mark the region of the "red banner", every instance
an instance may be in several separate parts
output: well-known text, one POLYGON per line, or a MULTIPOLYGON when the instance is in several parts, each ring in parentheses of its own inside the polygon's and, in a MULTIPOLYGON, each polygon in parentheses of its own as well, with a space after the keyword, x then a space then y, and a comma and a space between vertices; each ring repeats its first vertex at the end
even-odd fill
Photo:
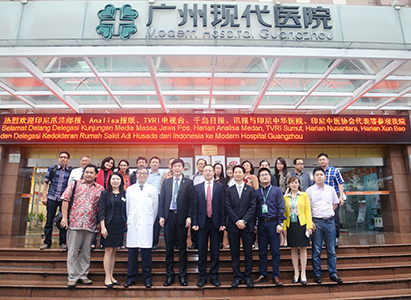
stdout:
POLYGON ((4 144, 102 144, 210 144, 324 144, 380 144, 411 144, 411 136, 408 116, 398 115, 394 116, 336 115, 254 115, 246 114, 242 115, 230 114, 154 114, 150 115, 136 114, 97 114, 13 115, 0 115, 0 142, 4 144))

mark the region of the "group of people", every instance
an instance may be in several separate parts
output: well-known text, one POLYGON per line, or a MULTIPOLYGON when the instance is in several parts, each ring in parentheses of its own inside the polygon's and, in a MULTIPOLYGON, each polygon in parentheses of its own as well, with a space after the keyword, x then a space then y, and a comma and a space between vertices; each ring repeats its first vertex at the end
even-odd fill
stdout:
POLYGON ((137 157, 137 170, 129 175, 129 161, 122 159, 115 170, 115 159, 111 157, 104 158, 99 171, 87 155, 80 159, 81 167, 73 169, 68 166, 70 154, 63 150, 59 155, 57 165, 48 167, 41 201, 47 206, 47 221, 44 229, 45 237, 41 250, 50 248, 53 223, 58 207, 61 212, 59 241, 60 247, 67 250, 68 287, 73 288, 79 283, 87 285, 93 282, 88 278, 91 250, 97 233, 101 232, 101 242, 105 250, 103 263, 105 272, 105 285, 109 288, 120 284, 113 274, 117 249, 123 246, 125 230, 128 253, 127 279, 123 287, 128 288, 136 283, 138 274, 138 252, 142 255, 142 278, 146 288, 152 287, 152 250, 157 248, 161 228, 164 228, 164 237, 166 248, 166 279, 163 286, 169 286, 174 283, 176 275, 174 271, 174 248, 179 250, 179 264, 178 281, 183 286, 187 286, 187 236, 190 229, 192 244, 189 249, 198 249, 199 288, 207 285, 208 278, 213 286, 221 286, 218 278, 219 264, 219 252, 223 244, 224 232, 227 230, 234 277, 231 286, 236 289, 243 281, 249 288, 258 283, 268 281, 268 244, 272 254, 272 282, 277 286, 283 285, 280 279, 280 245, 290 246, 294 273, 292 283, 306 284, 307 247, 312 239, 312 258, 315 283, 321 283, 321 252, 324 241, 327 253, 327 263, 330 279, 338 283, 343 281, 337 276, 335 247, 338 242, 339 225, 338 212, 339 205, 343 205, 343 179, 338 169, 330 166, 327 154, 323 153, 318 155, 319 166, 313 170, 314 184, 309 174, 304 172, 304 160, 300 158, 294 159, 294 171, 288 173, 285 158, 276 158, 274 175, 271 174, 269 160, 261 160, 257 176, 251 162, 246 160, 239 165, 229 165, 224 174, 224 166, 219 163, 210 166, 203 158, 197 161, 197 172, 191 179, 184 176, 184 160, 171 158, 168 162, 169 171, 163 173, 159 170, 161 159, 155 156, 148 161, 145 157, 137 157), (253 259, 252 250, 256 240, 258 234, 259 268, 259 278, 251 278, 253 259), (240 271, 240 244, 244 251, 245 269, 240 271), (207 259, 208 245, 210 249, 210 267, 207 272, 207 259), (301 273, 299 269, 298 249, 300 253, 301 273))

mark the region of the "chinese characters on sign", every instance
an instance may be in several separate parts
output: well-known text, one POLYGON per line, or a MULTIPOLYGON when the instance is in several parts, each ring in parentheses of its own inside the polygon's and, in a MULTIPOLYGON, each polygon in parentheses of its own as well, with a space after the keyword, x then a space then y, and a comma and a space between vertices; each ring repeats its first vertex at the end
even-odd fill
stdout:
POLYGON ((82 143, 95 144, 134 144, 144 143, 159 144, 180 144, 184 143, 193 144, 264 144, 347 143, 399 143, 404 144, 411 143, 411 137, 408 116, 348 116, 306 115, 302 116, 290 115, 236 115, 232 114, 218 115, 194 115, 190 114, 176 115, 155 115, 149 116, 136 114, 124 115, 108 114, 102 115, 92 114, 82 115, 14 115, 0 116, 0 142, 5 143, 63 143, 78 144, 82 143))
POLYGON ((200 3, 169 2, 149 5, 148 9, 144 7, 147 11, 142 12, 142 8, 127 4, 119 9, 110 4, 98 12, 99 24, 96 28, 97 33, 101 35, 106 39, 110 39, 114 36, 119 36, 123 39, 129 39, 137 30, 135 20, 139 15, 139 11, 142 16, 142 26, 146 26, 145 38, 149 39, 168 38, 176 39, 180 38, 207 39, 263 39, 294 40, 298 41, 305 40, 333 40, 331 9, 320 6, 315 7, 292 5, 285 6, 261 4, 234 3, 200 3))

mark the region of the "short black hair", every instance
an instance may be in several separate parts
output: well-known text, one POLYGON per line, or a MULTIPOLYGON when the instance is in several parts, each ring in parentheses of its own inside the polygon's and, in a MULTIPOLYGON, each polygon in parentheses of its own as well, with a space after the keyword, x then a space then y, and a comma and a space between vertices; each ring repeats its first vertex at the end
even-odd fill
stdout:
POLYGON ((136 159, 136 163, 137 165, 139 160, 144 160, 147 165, 147 159, 145 157, 141 156, 140 156, 136 159))
POLYGON ((69 160, 70 158, 70 154, 66 151, 61 151, 58 156, 60 156, 62 154, 67 154, 69 160))
POLYGON ((176 159, 174 159, 173 163, 172 161, 172 166, 173 166, 177 163, 181 163, 184 168, 185 163, 182 159, 178 158, 176 159))
POLYGON ((96 166, 93 164, 88 164, 84 169, 84 173, 86 169, 89 168, 93 168, 96 174, 98 173, 98 169, 97 166, 96 166))
POLYGON ((149 162, 150 164, 152 160, 155 159, 159 161, 159 164, 161 164, 161 160, 158 156, 154 156, 152 157, 151 157, 149 162))
POLYGON ((234 165, 233 172, 234 172, 236 168, 240 168, 243 172, 244 174, 245 172, 245 168, 241 165, 236 165, 235 167, 234 165))
POLYGON ((271 173, 269 169, 267 168, 262 168, 260 169, 259 170, 258 175, 260 178, 260 174, 265 171, 269 173, 271 176, 271 173))
POLYGON ((302 160, 303 162, 305 161, 301 158, 295 158, 293 162, 293 163, 295 166, 298 160, 302 160))
POLYGON ((203 168, 203 169, 208 166, 211 166, 214 172, 214 168, 213 165, 209 164, 205 164, 203 168))
POLYGON ((329 158, 327 154, 325 153, 320 153, 317 157, 317 159, 321 157, 322 156, 324 156, 328 159, 329 158))
POLYGON ((325 176, 325 170, 324 172, 323 168, 319 167, 315 167, 317 168, 314 168, 313 173, 313 177, 317 171, 320 171, 324 173, 325 176))

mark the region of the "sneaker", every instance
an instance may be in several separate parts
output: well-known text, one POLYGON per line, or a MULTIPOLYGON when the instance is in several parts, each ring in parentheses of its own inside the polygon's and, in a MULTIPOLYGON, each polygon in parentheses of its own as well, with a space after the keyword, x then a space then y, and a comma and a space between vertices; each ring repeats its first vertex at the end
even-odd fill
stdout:
POLYGON ((40 247, 40 251, 41 250, 49 249, 51 247, 49 245, 45 244, 44 244, 40 247))
POLYGON ((70 288, 75 288, 77 283, 77 281, 75 280, 69 280, 67 285, 69 289, 70 288))
POLYGON ((80 278, 79 281, 81 283, 85 285, 90 285, 92 284, 92 280, 91 280, 88 278, 83 278, 85 279, 80 278))
POLYGON ((68 248, 66 244, 63 244, 59 246, 60 249, 67 250, 68 248))

